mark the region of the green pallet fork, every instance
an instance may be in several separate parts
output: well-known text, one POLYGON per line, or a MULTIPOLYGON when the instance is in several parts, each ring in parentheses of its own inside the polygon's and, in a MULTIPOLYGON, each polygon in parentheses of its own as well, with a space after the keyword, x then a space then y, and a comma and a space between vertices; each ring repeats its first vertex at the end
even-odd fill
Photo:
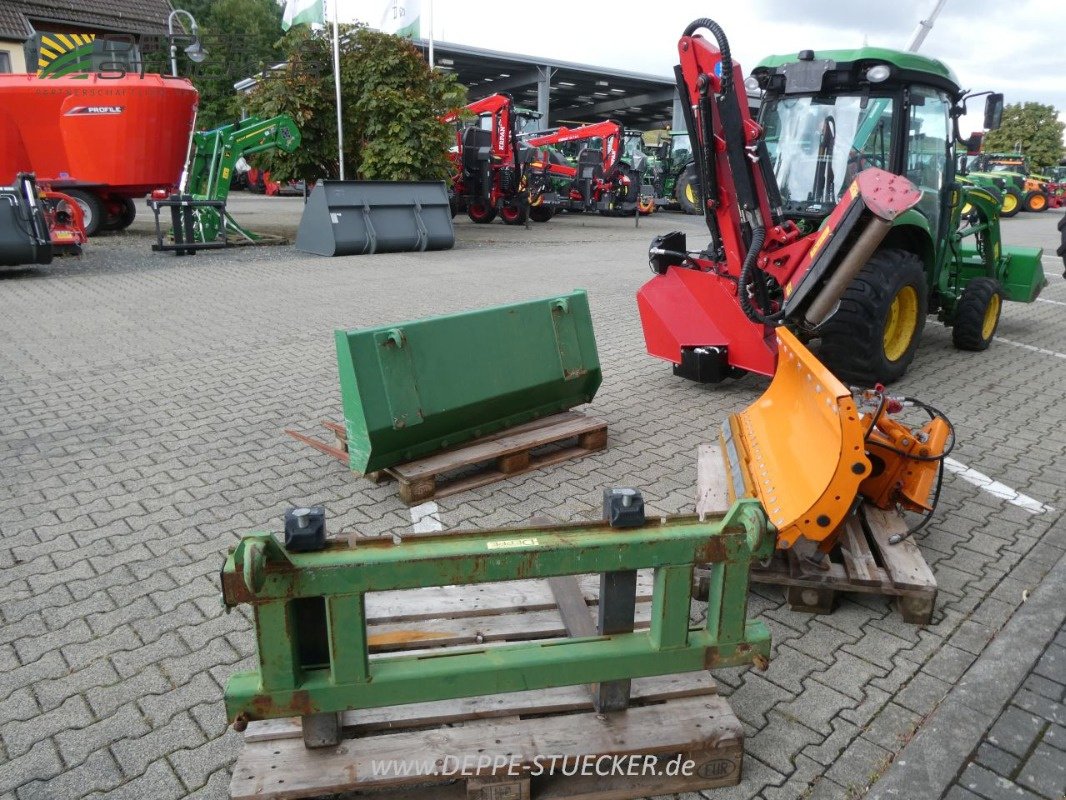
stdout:
MULTIPOLYGON (((225 692, 226 718, 240 730, 253 720, 301 716, 304 721, 305 743, 312 747, 337 743, 338 712, 543 688, 607 682, 749 664, 766 668, 771 637, 764 623, 747 620, 748 571, 753 561, 769 558, 776 536, 758 500, 738 500, 727 513, 701 521, 693 517, 644 521, 642 499, 632 490, 613 490, 605 499, 605 515, 611 522, 453 533, 402 541, 326 540, 324 510, 296 508, 286 516, 286 547, 265 532, 246 534, 226 559, 221 575, 224 605, 250 604, 253 608, 259 668, 230 676, 225 692), (371 592, 601 573, 601 602, 629 617, 628 627, 613 620, 608 630, 625 632, 477 648, 448 648, 429 654, 370 656, 364 596, 371 592), (632 622, 635 582, 624 576, 647 567, 655 571, 650 629, 634 632, 632 622), (695 565, 709 565, 709 603, 706 622, 694 628, 690 620, 690 594, 695 565)), ((624 707, 628 694, 620 698, 609 694, 607 711, 624 707)))

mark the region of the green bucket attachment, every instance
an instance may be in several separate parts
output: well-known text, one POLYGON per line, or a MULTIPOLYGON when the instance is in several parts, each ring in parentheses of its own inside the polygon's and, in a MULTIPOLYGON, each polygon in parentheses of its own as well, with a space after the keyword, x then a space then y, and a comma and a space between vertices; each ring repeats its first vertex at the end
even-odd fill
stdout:
POLYGON ((565 295, 362 330, 336 330, 335 337, 350 468, 358 474, 383 469, 591 401, 602 379, 586 292, 578 290, 565 295))

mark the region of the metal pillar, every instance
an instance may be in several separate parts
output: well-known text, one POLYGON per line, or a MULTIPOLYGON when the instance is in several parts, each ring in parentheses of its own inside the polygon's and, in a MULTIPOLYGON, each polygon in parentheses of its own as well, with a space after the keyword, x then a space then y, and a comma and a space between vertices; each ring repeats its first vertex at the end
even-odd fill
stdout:
POLYGON ((537 67, 538 75, 537 88, 538 104, 537 109, 541 116, 540 124, 542 128, 550 128, 550 82, 556 70, 550 67, 544 66, 537 67))
POLYGON ((680 97, 676 89, 674 93, 672 115, 671 131, 685 131, 687 126, 684 115, 684 111, 680 97))

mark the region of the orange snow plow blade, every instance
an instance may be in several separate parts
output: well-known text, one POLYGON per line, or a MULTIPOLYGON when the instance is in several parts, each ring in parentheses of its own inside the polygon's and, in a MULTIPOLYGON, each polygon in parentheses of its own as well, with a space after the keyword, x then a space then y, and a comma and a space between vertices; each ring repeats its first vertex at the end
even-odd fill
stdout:
POLYGON ((778 366, 768 390, 745 410, 731 415, 722 428, 721 445, 728 473, 730 501, 740 497, 758 497, 777 531, 777 548, 790 549, 802 538, 822 552, 828 552, 836 541, 838 530, 856 502, 860 483, 870 473, 871 465, 865 454, 863 426, 850 392, 786 328, 778 328, 778 366))

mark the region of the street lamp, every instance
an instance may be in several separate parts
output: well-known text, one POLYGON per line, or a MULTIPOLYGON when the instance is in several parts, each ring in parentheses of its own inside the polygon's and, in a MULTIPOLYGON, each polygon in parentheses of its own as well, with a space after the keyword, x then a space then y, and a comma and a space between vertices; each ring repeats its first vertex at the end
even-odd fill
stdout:
POLYGON ((182 9, 175 9, 169 14, 167 23, 170 42, 170 55, 172 74, 175 78, 178 74, 177 67, 177 46, 174 42, 174 20, 179 15, 183 15, 189 19, 193 42, 183 50, 193 63, 201 63, 206 59, 207 53, 203 46, 198 34, 198 25, 191 13, 182 9))

